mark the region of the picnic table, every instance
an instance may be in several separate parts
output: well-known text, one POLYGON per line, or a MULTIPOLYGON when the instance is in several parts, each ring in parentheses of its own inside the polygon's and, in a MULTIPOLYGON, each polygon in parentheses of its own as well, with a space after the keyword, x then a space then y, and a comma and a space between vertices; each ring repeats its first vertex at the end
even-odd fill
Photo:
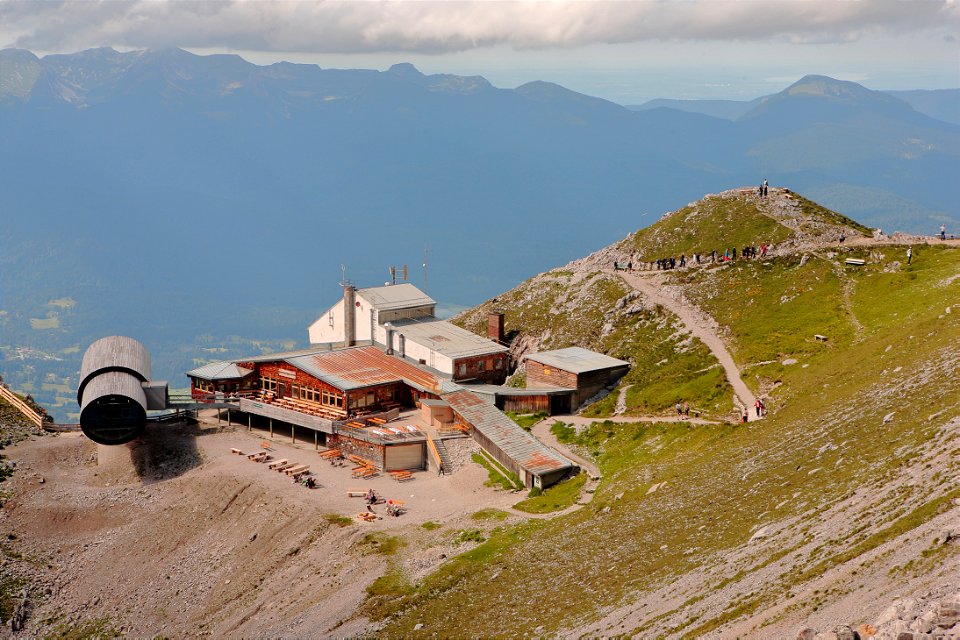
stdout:
POLYGON ((268 466, 269 469, 274 470, 288 463, 288 459, 283 459, 272 462, 268 466))

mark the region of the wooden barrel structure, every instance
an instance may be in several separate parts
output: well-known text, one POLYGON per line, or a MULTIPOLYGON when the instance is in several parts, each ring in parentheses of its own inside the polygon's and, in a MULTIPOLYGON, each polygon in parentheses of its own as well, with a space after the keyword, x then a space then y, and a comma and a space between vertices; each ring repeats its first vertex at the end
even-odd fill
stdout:
POLYGON ((143 433, 146 423, 148 405, 143 383, 149 383, 151 372, 151 358, 146 348, 135 339, 123 336, 110 336, 95 341, 85 352, 82 360, 77 398, 81 409, 80 426, 84 434, 98 444, 109 445, 125 444, 135 439, 143 433))

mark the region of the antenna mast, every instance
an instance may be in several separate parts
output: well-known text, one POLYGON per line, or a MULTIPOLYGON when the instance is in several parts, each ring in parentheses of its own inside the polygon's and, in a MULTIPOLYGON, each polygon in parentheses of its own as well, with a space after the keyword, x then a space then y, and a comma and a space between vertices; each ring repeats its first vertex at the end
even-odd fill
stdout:
POLYGON ((422 265, 423 269, 424 285, 424 293, 428 292, 429 285, 428 284, 428 267, 429 245, 425 243, 424 253, 424 257, 422 265))

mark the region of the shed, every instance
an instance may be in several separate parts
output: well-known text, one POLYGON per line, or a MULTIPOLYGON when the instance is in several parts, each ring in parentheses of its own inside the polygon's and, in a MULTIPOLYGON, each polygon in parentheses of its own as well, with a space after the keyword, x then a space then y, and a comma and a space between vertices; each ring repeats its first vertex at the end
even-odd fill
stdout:
POLYGON ((615 383, 629 371, 630 363, 596 352, 579 347, 570 347, 563 349, 536 353, 526 356, 527 386, 532 387, 550 387, 568 389, 575 389, 570 410, 574 410, 602 389, 615 383))

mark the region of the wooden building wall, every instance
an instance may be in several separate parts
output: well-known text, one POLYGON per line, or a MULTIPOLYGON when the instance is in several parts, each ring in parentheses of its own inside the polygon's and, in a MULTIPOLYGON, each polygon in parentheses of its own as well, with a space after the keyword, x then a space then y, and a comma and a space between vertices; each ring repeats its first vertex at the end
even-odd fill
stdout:
POLYGON ((488 384, 502 384, 507 376, 508 356, 506 352, 455 359, 453 370, 453 380, 479 380, 488 384))
POLYGON ((532 388, 543 387, 558 387, 575 389, 578 388, 578 378, 577 374, 546 365, 528 357, 526 361, 527 381, 527 386, 532 388))

